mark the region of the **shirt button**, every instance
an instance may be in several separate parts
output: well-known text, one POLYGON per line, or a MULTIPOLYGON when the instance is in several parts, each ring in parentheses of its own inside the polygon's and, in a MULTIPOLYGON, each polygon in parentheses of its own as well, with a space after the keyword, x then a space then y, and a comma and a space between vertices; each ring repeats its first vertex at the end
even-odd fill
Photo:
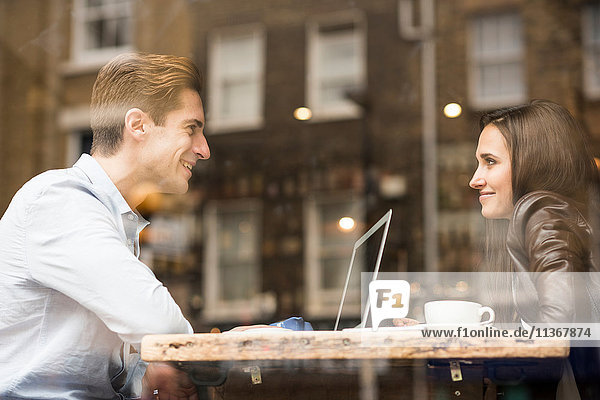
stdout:
POLYGON ((133 240, 129 239, 128 238, 127 243, 128 245, 132 245, 133 244, 133 240))
POLYGON ((134 215, 130 214, 129 213, 128 218, 131 222, 132 221, 135 219, 134 215))

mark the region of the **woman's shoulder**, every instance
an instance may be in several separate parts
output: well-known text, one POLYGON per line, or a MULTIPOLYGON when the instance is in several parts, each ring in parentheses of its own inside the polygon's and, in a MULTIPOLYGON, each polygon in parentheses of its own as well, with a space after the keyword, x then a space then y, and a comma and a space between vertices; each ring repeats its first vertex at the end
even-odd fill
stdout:
POLYGON ((584 213, 586 208, 584 204, 568 197, 549 191, 535 191, 526 194, 517 201, 514 208, 511 223, 511 229, 512 233, 519 233, 526 234, 526 231, 543 226, 549 227, 553 226, 572 231, 577 234, 590 234, 590 227, 584 213))
POLYGON ((559 194, 555 192, 542 190, 537 190, 525 194, 516 202, 515 207, 516 208, 520 205, 526 203, 538 202, 561 203, 568 204, 572 206, 577 206, 579 202, 569 197, 559 194))
POLYGON ((530 217, 535 214, 547 214, 555 217, 572 218, 581 219, 585 220, 584 213, 586 208, 584 204, 571 198, 559 194, 554 192, 540 190, 527 193, 516 202, 513 212, 513 221, 523 219, 529 216, 530 217))

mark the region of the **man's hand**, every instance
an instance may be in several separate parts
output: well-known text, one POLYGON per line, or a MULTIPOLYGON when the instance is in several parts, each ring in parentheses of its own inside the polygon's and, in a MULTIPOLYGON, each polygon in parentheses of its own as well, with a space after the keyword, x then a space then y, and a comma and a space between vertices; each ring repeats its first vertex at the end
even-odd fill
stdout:
POLYGON ((166 363, 150 363, 148 366, 142 382, 142 400, 198 400, 197 389, 185 372, 181 371, 166 363))

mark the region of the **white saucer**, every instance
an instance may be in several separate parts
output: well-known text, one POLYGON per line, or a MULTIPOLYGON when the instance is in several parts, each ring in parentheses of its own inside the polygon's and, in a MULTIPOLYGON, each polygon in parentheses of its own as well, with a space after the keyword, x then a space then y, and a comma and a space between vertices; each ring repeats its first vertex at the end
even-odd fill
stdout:
POLYGON ((371 331, 376 332, 405 331, 418 331, 426 329, 455 329, 459 327, 463 328, 476 329, 481 329, 487 327, 493 328, 492 324, 427 324, 423 323, 414 325, 406 326, 380 327, 375 331, 371 328, 346 328, 342 331, 359 331, 364 332, 371 331))
POLYGON ((372 328, 346 328, 342 331, 347 331, 370 332, 382 332, 405 331, 416 331, 425 329, 428 326, 425 324, 415 324, 417 325, 403 326, 381 327, 374 331, 372 328))
POLYGON ((480 324, 482 323, 461 323, 463 324, 457 323, 439 323, 437 324, 424 324, 427 328, 436 329, 445 328, 454 329, 459 327, 464 328, 462 327, 467 328, 474 329, 479 328, 492 327, 492 323, 480 324))

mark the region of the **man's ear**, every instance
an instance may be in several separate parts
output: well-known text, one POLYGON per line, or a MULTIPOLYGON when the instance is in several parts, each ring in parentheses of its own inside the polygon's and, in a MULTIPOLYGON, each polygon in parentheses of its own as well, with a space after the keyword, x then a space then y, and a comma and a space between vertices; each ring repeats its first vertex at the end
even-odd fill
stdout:
POLYGON ((146 136, 148 123, 151 121, 147 114, 138 108, 133 108, 128 110, 125 116, 125 122, 124 133, 133 139, 137 141, 143 141, 146 136))

